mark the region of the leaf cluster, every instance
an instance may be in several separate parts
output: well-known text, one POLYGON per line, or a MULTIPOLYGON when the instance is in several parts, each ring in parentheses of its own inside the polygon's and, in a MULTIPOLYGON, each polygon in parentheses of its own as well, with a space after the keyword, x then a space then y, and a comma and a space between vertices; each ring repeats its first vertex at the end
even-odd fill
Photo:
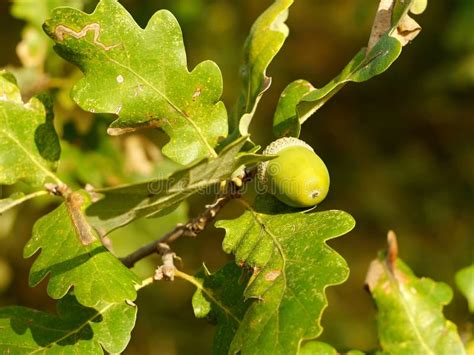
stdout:
MULTIPOLYGON (((322 332, 321 319, 327 304, 325 288, 345 282, 350 271, 344 259, 325 243, 329 240, 344 235, 354 228, 355 220, 344 211, 303 211, 287 207, 269 194, 259 195, 249 203, 243 189, 254 176, 256 165, 273 157, 258 154, 259 148, 248 135, 261 98, 271 85, 267 70, 288 36, 287 19, 293 0, 275 0, 255 22, 245 43, 241 72, 242 89, 230 113, 221 100, 223 81, 219 67, 213 61, 205 61, 189 70, 181 30, 175 16, 165 9, 156 12, 143 29, 117 0, 101 0, 91 15, 82 11, 82 1, 40 1, 41 14, 34 12, 34 6, 17 0, 12 9, 14 15, 29 22, 22 42, 24 67, 32 66, 38 78, 44 76, 44 66, 54 55, 49 48, 38 54, 34 49, 46 42, 40 31, 40 15, 46 19, 42 27, 54 44, 56 54, 76 66, 82 74, 71 78, 66 87, 76 105, 101 119, 113 117, 105 130, 109 135, 127 137, 140 131, 164 133, 168 140, 156 153, 170 166, 157 173, 147 164, 147 179, 132 179, 119 173, 108 179, 97 178, 86 168, 88 159, 101 159, 59 140, 55 129, 51 97, 41 94, 24 101, 13 74, 0 71, 0 185, 26 183, 33 191, 25 191, 0 200, 0 214, 30 199, 48 195, 56 197, 57 207, 35 223, 31 237, 24 249, 24 258, 36 257, 30 271, 30 285, 35 286, 47 277, 48 296, 58 300, 57 315, 17 306, 0 309, 0 350, 7 353, 122 352, 126 347, 135 323, 137 291, 164 277, 184 279, 197 287, 192 302, 196 316, 218 322, 213 349, 214 353, 271 354, 302 354, 337 353, 330 345, 314 341, 322 332), (155 275, 143 280, 114 253, 109 238, 113 231, 144 219, 153 220, 170 214, 197 193, 215 194, 215 203, 206 207, 206 219, 195 218, 174 230, 198 235, 230 199, 237 199, 245 213, 233 220, 221 220, 215 225, 226 230, 222 249, 237 260, 212 274, 206 267, 194 277, 176 269, 169 244, 183 234, 170 233, 150 245, 163 257, 155 275), (76 157, 77 181, 57 170, 62 161, 61 145, 66 157, 76 157), (93 181, 113 181, 104 188, 85 185, 93 181)), ((463 353, 464 349, 453 324, 445 320, 441 309, 451 298, 449 286, 416 277, 403 262, 381 255, 369 269, 368 285, 379 310, 378 320, 381 351, 389 353, 463 353)), ((274 117, 273 129, 275 137, 300 136, 303 123, 349 82, 363 82, 387 70, 400 54, 403 47, 419 33, 420 27, 408 14, 420 14, 427 4, 421 0, 381 2, 367 46, 359 51, 335 79, 319 89, 304 80, 293 81, 282 93, 274 117)), ((468 283, 470 269, 457 275, 459 286, 472 302, 472 288, 468 283)), ((139 138, 128 146, 144 146, 139 138)), ((156 145, 139 151, 156 152, 156 145)), ((115 150, 112 144, 97 149, 115 150)), ((105 159, 103 165, 116 163, 105 159)))

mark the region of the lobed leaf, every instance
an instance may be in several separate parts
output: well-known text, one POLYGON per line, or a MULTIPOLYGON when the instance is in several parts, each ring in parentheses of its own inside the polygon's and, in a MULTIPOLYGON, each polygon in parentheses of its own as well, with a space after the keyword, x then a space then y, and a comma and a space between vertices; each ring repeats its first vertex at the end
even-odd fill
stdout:
POLYGON ((239 153, 248 137, 242 137, 225 148, 216 159, 207 159, 178 171, 168 177, 137 184, 126 185, 115 188, 102 189, 97 191, 105 197, 92 205, 87 211, 91 223, 106 234, 139 218, 155 216, 166 213, 175 208, 178 204, 192 195, 199 192, 217 193, 220 182, 230 177, 240 166, 259 162, 270 158, 252 153, 239 153))
POLYGON ((241 68, 241 74, 243 87, 232 116, 230 127, 232 131, 237 129, 237 124, 241 135, 248 135, 248 129, 262 95, 271 86, 271 78, 266 75, 267 68, 278 53, 282 47, 289 33, 289 29, 285 23, 288 16, 288 8, 293 4, 294 0, 276 0, 265 12, 260 15, 253 25, 244 47, 244 62, 241 68))
POLYGON ((141 128, 160 128, 168 134, 170 141, 163 149, 164 154, 183 165, 207 157, 217 157, 213 148, 227 135, 227 116, 224 104, 219 100, 222 93, 222 76, 216 64, 210 61, 201 62, 191 73, 187 70, 186 55, 181 30, 174 16, 166 10, 158 11, 153 15, 145 29, 140 28, 126 10, 115 0, 101 0, 92 15, 70 8, 59 8, 53 11, 52 18, 46 21, 44 28, 47 34, 56 42, 55 49, 59 55, 78 66, 84 72, 84 78, 77 82, 72 90, 72 97, 84 110, 115 114, 119 117, 110 126, 108 133, 114 135, 128 132, 141 128))
POLYGON ((213 349, 213 354, 228 354, 230 345, 235 334, 239 326, 250 303, 246 302, 243 295, 248 278, 238 266, 233 262, 226 265, 216 272, 212 274, 205 268, 196 276, 195 280, 199 282, 197 289, 192 298, 192 304, 196 318, 206 318, 213 322, 217 322, 217 329, 214 336, 213 349))
POLYGON ((104 247, 92 229, 87 223, 82 211, 90 203, 87 194, 78 191, 52 212, 38 220, 34 225, 32 237, 25 247, 24 252, 24 257, 31 257, 41 248, 41 252, 33 264, 30 271, 30 285, 35 286, 49 274, 48 286, 47 291, 52 298, 57 299, 64 297, 71 287, 74 287, 74 292, 78 302, 85 306, 94 307, 101 302, 117 303, 136 299, 135 287, 139 282, 138 278, 104 247))
POLYGON ((460 270, 456 273, 455 278, 456 284, 458 288, 466 298, 468 302, 470 312, 474 314, 474 264, 471 265, 460 270))
POLYGON ((375 20, 367 48, 362 48, 345 67, 340 74, 319 90, 306 80, 298 80, 291 83, 287 86, 281 95, 274 117, 273 128, 276 137, 291 136, 299 137, 302 124, 349 82, 363 82, 386 71, 401 53, 402 47, 415 38, 421 29, 417 23, 407 15, 410 10, 414 13, 421 13, 424 8, 419 0, 402 1, 398 0, 380 1, 380 7, 375 20))
POLYGON ((58 314, 54 315, 25 307, 13 306, 0 309, 0 352, 7 354, 30 354, 34 353, 49 354, 103 354, 105 350, 110 353, 119 353, 124 350, 130 339, 130 335, 135 323, 137 309, 136 306, 124 303, 112 303, 100 302, 93 308, 88 308, 78 303, 74 295, 69 295, 59 301, 58 306, 58 314))
POLYGON ((243 296, 256 299, 249 307, 237 331, 230 348, 230 353, 287 354, 296 353, 302 340, 316 338, 321 332, 320 320, 327 303, 324 291, 326 287, 342 283, 347 279, 349 271, 345 260, 325 244, 326 241, 349 232, 354 226, 354 219, 343 211, 328 211, 312 213, 304 213, 291 210, 269 195, 257 196, 255 207, 247 206, 247 211, 239 218, 229 221, 220 221, 215 225, 226 230, 226 236, 223 242, 224 251, 235 255, 237 263, 243 263, 253 268, 254 272, 243 296))
POLYGON ((42 185, 48 179, 59 181, 53 173, 56 169, 60 154, 60 147, 58 138, 54 129, 52 108, 50 100, 46 96, 32 98, 29 102, 24 103, 14 77, 5 71, 0 71, 0 184, 10 185, 19 181, 23 181, 34 186, 42 185))
POLYGON ((428 278, 417 278, 405 263, 399 259, 390 261, 382 254, 372 262, 367 275, 367 284, 377 306, 378 313, 377 320, 379 339, 384 353, 393 354, 465 354, 464 347, 453 323, 445 319, 442 312, 443 306, 448 304, 452 298, 452 291, 448 285, 436 282, 428 278))

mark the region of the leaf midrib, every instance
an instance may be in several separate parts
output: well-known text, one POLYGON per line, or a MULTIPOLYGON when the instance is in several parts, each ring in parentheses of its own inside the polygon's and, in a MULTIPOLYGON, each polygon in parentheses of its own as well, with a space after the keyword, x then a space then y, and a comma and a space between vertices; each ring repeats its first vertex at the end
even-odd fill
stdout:
MULTIPOLYGON (((195 122, 176 105, 160 90, 129 66, 123 64, 119 62, 114 59, 106 53, 103 55, 111 62, 127 70, 134 75, 146 85, 148 86, 159 95, 177 112, 191 125, 197 134, 199 138, 208 151, 211 157, 216 158, 218 155, 211 145, 208 142, 206 138, 203 134, 200 129, 195 122)), ((84 40, 88 43, 95 46, 95 44, 87 40, 84 40)))
POLYGON ((409 308, 406 300, 398 282, 395 276, 388 268, 387 263, 383 262, 384 267, 386 274, 387 272, 389 282, 395 289, 398 293, 400 297, 400 302, 404 310, 410 325, 414 332, 414 333, 422 346, 427 352, 428 354, 435 355, 435 354, 426 342, 419 330, 409 308))
POLYGON ((9 139, 23 151, 26 155, 32 162, 35 165, 42 171, 45 175, 50 177, 57 182, 58 182, 58 178, 52 173, 48 170, 38 161, 36 159, 33 154, 28 151, 18 140, 7 131, 3 129, 0 129, 0 133, 4 134, 5 135, 7 139, 9 139))
POLYGON ((38 349, 29 353, 31 354, 38 353, 36 352, 42 351, 68 338, 69 337, 79 333, 84 327, 88 325, 92 322, 98 317, 104 313, 111 307, 113 306, 113 304, 109 304, 103 308, 99 311, 99 310, 96 311, 98 312, 88 319, 84 321, 85 322, 78 327, 67 333, 63 336, 38 349))
MULTIPOLYGON (((245 204, 247 208, 251 213, 254 219, 260 226, 265 233, 269 235, 273 243, 276 247, 282 259, 283 264, 281 269, 283 281, 283 288, 279 302, 277 307, 274 312, 276 316, 277 327, 275 343, 275 346, 279 344, 280 326, 280 320, 279 307, 287 290, 286 267, 286 258, 287 258, 282 245, 277 239, 277 238, 266 226, 264 222, 260 219, 259 215, 249 204, 245 204)), ((273 287, 277 284, 274 280, 271 287, 273 287)), ((270 317, 268 321, 272 320, 270 317)), ((259 337, 264 333, 262 332, 259 337)), ((268 288, 265 292, 268 292, 268 288)))

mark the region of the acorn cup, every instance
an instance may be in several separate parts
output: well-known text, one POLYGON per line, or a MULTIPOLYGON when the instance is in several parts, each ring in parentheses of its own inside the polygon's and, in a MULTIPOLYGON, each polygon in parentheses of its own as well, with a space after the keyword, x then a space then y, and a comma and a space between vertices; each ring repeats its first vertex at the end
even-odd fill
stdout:
POLYGON ((301 208, 312 207, 323 201, 328 194, 330 181, 329 173, 325 164, 319 156, 314 152, 313 148, 303 141, 293 137, 285 137, 277 140, 268 145, 263 152, 264 155, 278 155, 275 159, 258 164, 258 181, 266 190, 284 203, 292 207, 301 208))

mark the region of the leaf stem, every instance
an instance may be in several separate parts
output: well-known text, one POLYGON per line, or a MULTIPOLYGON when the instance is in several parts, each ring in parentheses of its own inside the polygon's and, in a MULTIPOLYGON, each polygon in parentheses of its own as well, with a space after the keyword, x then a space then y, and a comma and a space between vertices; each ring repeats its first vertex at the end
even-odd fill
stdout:
POLYGON ((22 197, 13 201, 12 203, 4 207, 0 207, 0 214, 4 213, 4 212, 29 200, 38 197, 46 195, 48 195, 48 192, 44 190, 40 190, 29 194, 22 197))
POLYGON ((194 277, 179 270, 176 270, 175 272, 175 276, 184 280, 194 285, 197 289, 204 290, 203 284, 199 280, 194 277))
POLYGON ((135 286, 135 289, 138 291, 152 284, 156 281, 154 277, 152 276, 149 277, 143 280, 142 281, 140 284, 135 286))

